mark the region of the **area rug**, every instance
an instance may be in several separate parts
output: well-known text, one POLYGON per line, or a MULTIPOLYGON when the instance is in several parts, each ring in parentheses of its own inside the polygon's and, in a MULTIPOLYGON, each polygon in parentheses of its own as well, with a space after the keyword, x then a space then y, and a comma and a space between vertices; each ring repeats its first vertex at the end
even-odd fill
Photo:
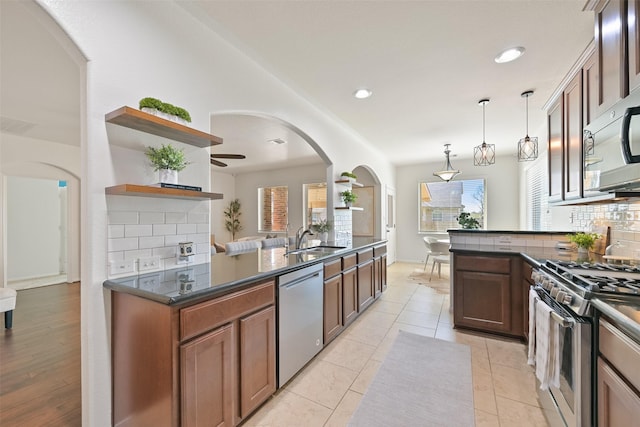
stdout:
POLYGON ((392 426, 474 426, 474 415, 471 361, 471 351, 469 346, 417 335, 400 330, 389 352, 351 419, 348 425, 353 427, 392 426))
POLYGON ((429 268, 425 271, 421 268, 415 269, 409 274, 409 278, 417 282, 418 284, 432 288, 439 293, 450 294, 449 271, 448 266, 443 266, 443 274, 442 278, 438 278, 437 269, 436 270, 431 281, 429 280, 431 273, 429 268))

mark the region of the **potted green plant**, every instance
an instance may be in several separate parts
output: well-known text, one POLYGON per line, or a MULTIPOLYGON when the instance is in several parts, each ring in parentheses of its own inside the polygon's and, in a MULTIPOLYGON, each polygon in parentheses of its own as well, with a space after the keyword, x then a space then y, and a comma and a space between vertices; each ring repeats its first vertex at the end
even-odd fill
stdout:
POLYGON ((480 224, 478 220, 477 219, 472 217, 471 214, 463 211, 464 212, 461 212, 457 218, 456 218, 460 226, 464 229, 478 229, 480 228, 480 224))
POLYGON ((225 219, 225 227, 227 231, 231 232, 232 240, 235 240, 235 236, 238 231, 242 230, 242 226, 240 222, 241 211, 240 213, 241 204, 237 198, 230 202, 227 208, 223 212, 225 219))
POLYGON ((315 233, 319 235, 321 241, 325 243, 328 239, 328 232, 332 230, 332 225, 330 221, 326 219, 321 220, 312 224, 310 228, 315 233))
POLYGON ((345 171, 346 172, 342 172, 340 176, 344 178, 346 178, 352 181, 355 181, 357 178, 357 176, 351 172, 345 171))
POLYGON ((169 120, 176 121, 183 124, 191 122, 191 118, 189 112, 183 108, 175 106, 171 104, 163 102, 155 98, 147 97, 139 100, 139 107, 141 111, 147 112, 169 120))
POLYGON ((162 183, 178 184, 178 172, 184 169, 189 164, 186 160, 183 150, 175 148, 172 144, 163 145, 159 148, 148 146, 145 153, 155 171, 159 171, 159 181, 162 183))
POLYGON ((566 235, 571 242, 576 244, 579 254, 580 252, 585 253, 594 246, 596 240, 598 240, 601 236, 596 233, 592 233, 579 232, 575 233, 566 235))
POLYGON ((357 199, 357 195, 353 192, 350 190, 346 190, 344 191, 339 193, 339 194, 343 201, 345 205, 345 206, 350 207, 354 201, 355 202, 357 199))

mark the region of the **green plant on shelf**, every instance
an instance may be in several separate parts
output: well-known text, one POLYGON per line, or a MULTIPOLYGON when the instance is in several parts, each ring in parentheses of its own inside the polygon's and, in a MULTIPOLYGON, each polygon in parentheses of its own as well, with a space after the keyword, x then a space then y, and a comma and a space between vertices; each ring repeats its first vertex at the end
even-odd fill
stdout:
POLYGON ((350 190, 346 190, 344 191, 339 193, 340 196, 345 204, 345 205, 349 206, 354 202, 357 200, 357 194, 356 194, 350 190))
POLYGON ((164 113, 171 115, 176 116, 183 119, 188 122, 191 122, 191 118, 189 112, 183 108, 175 106, 171 104, 163 102, 155 98, 147 97, 139 100, 139 108, 152 108, 164 113))
POLYGON ((355 180, 357 177, 356 175, 350 172, 349 172, 346 171, 341 173, 341 177, 351 178, 355 180))
POLYGON ((170 144, 166 145, 162 144, 163 145, 159 148, 148 146, 145 153, 149 160, 155 171, 162 169, 166 169, 178 171, 178 172, 184 169, 189 164, 186 160, 183 150, 176 148, 170 144))

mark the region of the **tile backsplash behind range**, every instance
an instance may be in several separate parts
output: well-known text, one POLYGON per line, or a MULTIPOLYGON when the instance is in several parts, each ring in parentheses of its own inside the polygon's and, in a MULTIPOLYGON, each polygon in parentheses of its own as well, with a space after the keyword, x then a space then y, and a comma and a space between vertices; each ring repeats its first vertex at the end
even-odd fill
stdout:
MULTIPOLYGON (((193 256, 189 257, 188 265, 200 264, 210 262, 210 241, 209 206, 207 201, 190 201, 119 196, 108 196, 107 201, 108 212, 107 231, 107 253, 109 265, 126 264, 127 266, 123 271, 127 274, 137 273, 140 269, 139 260, 159 259, 159 265, 146 271, 152 271, 187 265, 184 261, 178 259, 178 243, 183 242, 193 242, 193 256)), ((109 269, 108 273, 109 277, 122 276, 118 274, 109 269)))

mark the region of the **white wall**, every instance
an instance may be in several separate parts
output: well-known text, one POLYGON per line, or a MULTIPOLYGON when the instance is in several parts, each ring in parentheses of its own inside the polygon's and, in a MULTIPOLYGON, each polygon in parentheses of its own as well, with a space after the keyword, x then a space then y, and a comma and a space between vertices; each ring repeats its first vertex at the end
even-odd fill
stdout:
POLYGON ((61 209, 67 209, 61 203, 58 180, 51 180, 17 177, 7 177, 7 219, 9 226, 7 232, 7 277, 8 281, 21 280, 56 275, 60 273, 61 242, 61 209))
MULTIPOLYGON (((358 135, 312 105, 259 66, 250 58, 218 37, 174 2, 136 2, 39 0, 87 57, 86 80, 83 102, 83 247, 87 248, 82 264, 82 362, 83 424, 94 427, 107 426, 111 417, 111 394, 109 328, 110 320, 108 292, 103 291, 102 284, 106 277, 107 209, 104 187, 123 183, 123 177, 143 179, 144 174, 133 176, 131 171, 122 168, 113 157, 104 120, 104 114, 124 105, 135 106, 140 98, 151 96, 185 107, 191 114, 194 128, 209 131, 210 114, 218 112, 243 111, 274 116, 303 130, 322 148, 337 170, 351 170, 362 163, 373 169, 384 185, 395 186, 393 166, 377 151, 372 149, 358 135)), ((190 173, 194 183, 207 187, 210 181, 208 155, 203 153, 202 165, 192 165, 190 173)))
MULTIPOLYGON (((494 165, 483 167, 473 166, 473 159, 452 158, 453 167, 463 172, 455 179, 478 179, 482 178, 486 179, 487 217, 487 229, 494 230, 518 230, 519 218, 519 168, 517 158, 510 156, 497 157, 494 165)), ((422 240, 423 235, 418 233, 418 182, 434 182, 440 180, 432 173, 443 168, 444 158, 443 153, 442 158, 430 163, 414 165, 405 165, 396 167, 397 217, 397 259, 401 261, 423 262, 425 254, 424 244, 422 240)))
POLYGON ((226 230, 225 225, 224 211, 231 201, 236 198, 235 183, 235 177, 234 175, 216 171, 212 166, 211 183, 211 192, 223 194, 223 200, 215 200, 211 202, 211 232, 215 237, 216 242, 224 243, 230 240, 230 233, 226 230))

